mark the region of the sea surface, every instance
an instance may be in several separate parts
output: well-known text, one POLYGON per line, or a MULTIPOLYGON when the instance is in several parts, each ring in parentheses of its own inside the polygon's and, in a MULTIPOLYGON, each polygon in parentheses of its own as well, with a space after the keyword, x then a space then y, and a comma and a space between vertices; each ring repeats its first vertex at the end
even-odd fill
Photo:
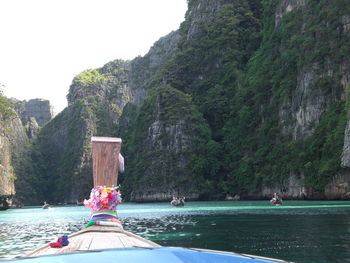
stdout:
MULTIPOLYGON (((163 246, 177 246, 220 250, 271 257, 301 263, 350 262, 350 201, 285 201, 282 206, 273 206, 267 201, 224 201, 222 202, 186 202, 185 207, 173 207, 168 203, 156 203, 146 204, 126 203, 118 206, 118 215, 126 230, 151 240, 163 246)), ((47 243, 56 241, 59 236, 73 233, 82 229, 89 220, 90 210, 81 206, 62 206, 45 209, 38 207, 31 207, 0 211, 0 259, 4 260, 23 255, 47 243)))

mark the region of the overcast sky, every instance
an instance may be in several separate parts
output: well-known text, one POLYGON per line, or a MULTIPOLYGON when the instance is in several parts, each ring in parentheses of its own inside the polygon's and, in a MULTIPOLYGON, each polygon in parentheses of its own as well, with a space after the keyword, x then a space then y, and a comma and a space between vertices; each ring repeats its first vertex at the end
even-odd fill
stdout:
POLYGON ((67 106, 66 97, 70 85, 74 76, 87 69, 100 67, 110 61, 117 59, 130 60, 139 55, 144 56, 157 39, 179 28, 181 22, 183 22, 187 6, 187 0, 0 0, 0 83, 6 86, 1 87, 5 96, 25 100, 36 98, 48 99, 54 107, 57 113, 67 106))

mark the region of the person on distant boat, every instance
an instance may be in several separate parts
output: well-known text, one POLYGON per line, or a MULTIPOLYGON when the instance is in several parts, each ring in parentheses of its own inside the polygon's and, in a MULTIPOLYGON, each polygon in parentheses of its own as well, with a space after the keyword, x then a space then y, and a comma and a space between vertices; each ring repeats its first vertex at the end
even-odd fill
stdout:
POLYGON ((173 196, 173 198, 171 202, 172 205, 175 206, 179 206, 180 202, 181 201, 177 198, 179 197, 173 196))
POLYGON ((183 198, 179 198, 180 203, 179 206, 184 206, 185 204, 185 197, 181 197, 183 198))
POLYGON ((271 200, 270 201, 272 204, 277 205, 281 205, 282 203, 282 198, 279 197, 277 193, 274 193, 271 200))
POLYGON ((171 201, 171 205, 176 206, 184 206, 184 203, 185 197, 179 198, 175 196, 173 196, 173 200, 171 201))
POLYGON ((49 208, 49 204, 45 201, 44 200, 44 205, 41 207, 44 209, 48 209, 49 208))
POLYGON ((177 206, 178 202, 178 200, 176 196, 173 196, 172 199, 173 200, 169 203, 172 205, 177 206))
POLYGON ((124 166, 124 158, 119 152, 118 161, 118 169, 120 173, 123 173, 125 169, 124 166))

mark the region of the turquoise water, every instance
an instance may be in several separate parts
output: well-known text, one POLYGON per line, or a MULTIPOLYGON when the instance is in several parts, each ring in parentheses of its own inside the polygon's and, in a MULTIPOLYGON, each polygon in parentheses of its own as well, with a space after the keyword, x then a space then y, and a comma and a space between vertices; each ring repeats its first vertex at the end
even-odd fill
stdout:
MULTIPOLYGON (((350 201, 285 201, 283 206, 271 206, 268 201, 228 201, 224 202, 187 202, 185 208, 171 207, 168 203, 141 204, 127 203, 118 206, 118 214, 126 230, 142 236, 165 246, 177 246, 213 249, 265 256, 303 263, 321 262, 350 262, 350 201)), ((66 234, 70 234, 82 229, 89 219, 90 211, 84 207, 72 206, 54 207, 46 210, 36 207, 9 210, 0 212, 0 259, 7 259, 23 255, 48 242, 56 241, 57 237, 66 234)))

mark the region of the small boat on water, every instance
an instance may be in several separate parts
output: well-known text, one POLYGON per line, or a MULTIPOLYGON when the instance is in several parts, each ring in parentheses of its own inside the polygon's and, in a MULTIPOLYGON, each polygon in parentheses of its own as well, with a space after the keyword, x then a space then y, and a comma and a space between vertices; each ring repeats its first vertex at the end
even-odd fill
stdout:
POLYGON ((270 199, 271 204, 275 205, 277 206, 282 205, 282 198, 275 193, 274 194, 271 200, 270 199))
POLYGON ((92 209, 92 215, 90 221, 83 230, 68 236, 63 236, 55 242, 50 243, 33 251, 24 257, 11 260, 11 262, 30 263, 82 262, 86 263, 103 261, 104 262, 128 263, 132 262, 153 263, 163 262, 174 263, 202 262, 231 263, 260 263, 287 262, 280 260, 221 251, 187 248, 163 247, 156 243, 124 230, 122 224, 117 218, 116 207, 121 201, 119 190, 116 186, 118 177, 118 170, 124 170, 119 167, 118 157, 120 150, 121 142, 121 138, 99 137, 92 137, 93 175, 94 187, 91 192, 89 200, 84 200, 84 205, 92 209))
POLYGON ((42 209, 47 209, 51 206, 45 201, 43 207, 42 205, 42 209))
POLYGON ((169 203, 172 205, 178 207, 183 207, 185 204, 185 197, 179 198, 178 198, 174 196, 173 197, 173 198, 171 202, 169 203))

